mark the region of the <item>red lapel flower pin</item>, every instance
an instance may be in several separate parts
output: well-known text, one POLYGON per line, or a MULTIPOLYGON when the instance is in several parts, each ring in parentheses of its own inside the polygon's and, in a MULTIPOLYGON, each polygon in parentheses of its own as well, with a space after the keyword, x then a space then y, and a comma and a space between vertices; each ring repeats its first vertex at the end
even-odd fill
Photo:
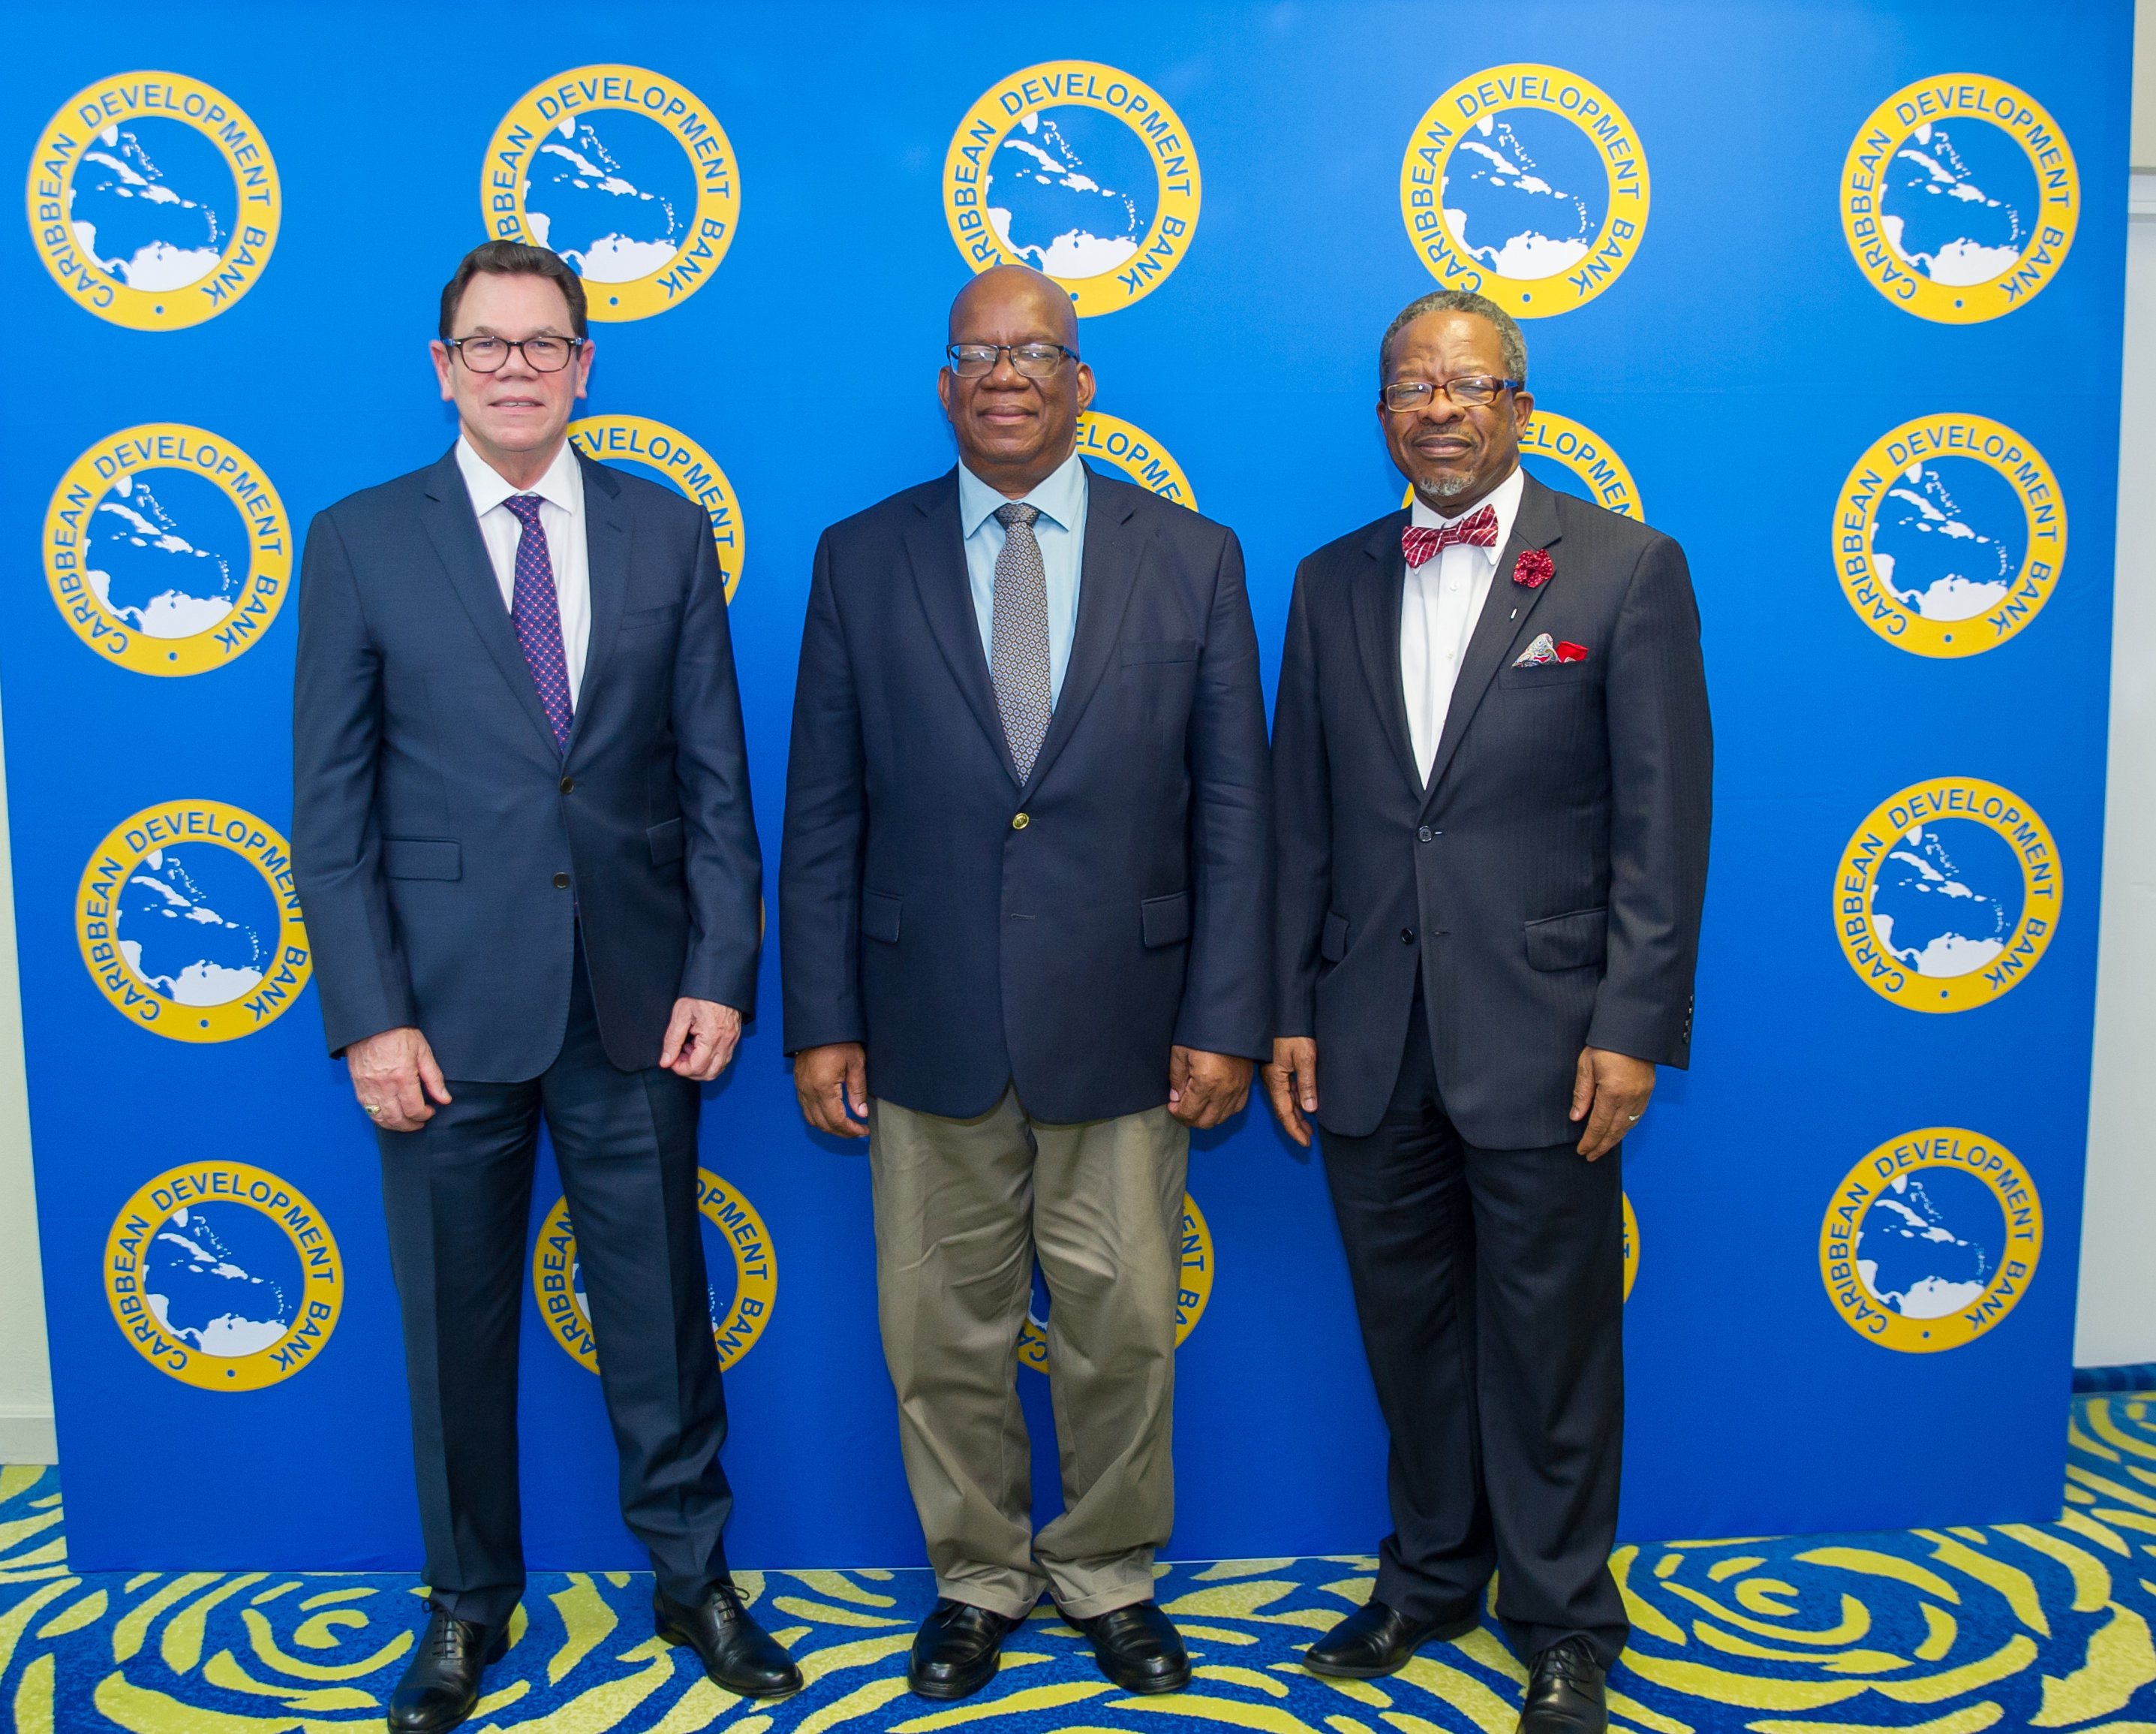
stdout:
POLYGON ((1530 548, 1522 550, 1517 557, 1512 574, 1512 582, 1529 589, 1537 588, 1553 575, 1554 566, 1552 558, 1546 549, 1530 548))

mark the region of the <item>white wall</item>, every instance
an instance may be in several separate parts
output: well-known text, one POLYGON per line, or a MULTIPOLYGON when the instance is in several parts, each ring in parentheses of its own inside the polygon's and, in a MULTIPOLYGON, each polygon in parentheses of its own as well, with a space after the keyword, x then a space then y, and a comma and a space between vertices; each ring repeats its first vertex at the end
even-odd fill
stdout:
POLYGON ((2156 0, 2138 0, 2130 206, 2109 764, 2096 1040, 2075 1362, 2086 1366, 2156 1361, 2156 677, 2147 649, 2156 639, 2156 0))
POLYGON ((16 948, 10 846, 3 783, 0 783, 0 1220, 9 1223, 13 1256, 0 1261, 0 1464, 48 1464, 58 1461, 30 1149, 16 948))

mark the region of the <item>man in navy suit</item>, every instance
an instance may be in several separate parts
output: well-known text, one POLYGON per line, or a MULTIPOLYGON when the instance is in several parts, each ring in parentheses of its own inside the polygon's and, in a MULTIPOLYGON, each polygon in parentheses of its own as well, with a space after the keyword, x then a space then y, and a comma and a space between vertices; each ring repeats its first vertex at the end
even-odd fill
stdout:
POLYGON ((732 1499, 718 1459, 726 1421, 708 1309, 696 1180, 699 1090, 727 1064, 754 998, 761 884, 722 576, 705 514, 672 491, 582 459, 563 434, 593 361, 581 280, 551 251, 493 241, 468 255, 444 291, 434 366, 461 432, 441 461, 329 507, 311 526, 305 553, 295 690, 294 855, 331 1052, 346 1058, 358 1102, 377 1126, 392 1263, 402 1305, 431 1620, 388 1717, 403 1734, 433 1734, 467 1717, 524 1587, 516 1468, 516 1351, 536 1138, 544 1117, 568 1198, 620 1462, 624 1518, 651 1553, 660 1635, 694 1647, 719 1685, 761 1697, 798 1689, 798 1670, 745 1612, 727 1573, 721 1537, 732 1499))
POLYGON ((1046 1592, 1092 1641, 1104 1673, 1131 1691, 1176 1691, 1190 1676, 1180 1637, 1152 1602, 1152 1556, 1173 1526, 1169 1433, 1188 1135, 1239 1112, 1270 1039, 1270 792, 1259 663, 1238 541, 1230 531, 1078 460, 1075 424, 1094 394, 1068 295, 1040 273, 1006 265, 974 278, 953 303, 938 392, 958 444, 959 467, 828 529, 817 551, 797 689, 780 891, 786 1036, 804 1116, 824 1132, 870 1138, 882 1335, 898 1401, 902 1452, 940 1594, 913 1647, 910 1680, 924 1696, 963 1698, 994 1675, 1001 1643, 1046 1592), (1030 1520, 1029 1447, 1014 1382, 1036 1255, 1052 1299, 1046 1330, 1065 1510, 1035 1537, 1030 1520))
POLYGON ((1364 1680, 1398 1671, 1420 1644, 1468 1631, 1494 1567, 1499 1615, 1531 1670, 1522 1734, 1570 1734, 1606 1727, 1603 1676, 1630 1629, 1608 1561, 1616 1519, 1623 1415, 1621 1140, 1645 1114, 1659 1064, 1686 1064, 1708 839, 1712 752, 1697 612, 1683 553, 1667 536, 1535 482, 1519 467, 1519 435, 1534 412, 1519 326, 1480 295, 1440 291, 1404 308, 1381 342, 1379 423, 1414 502, 1312 553, 1296 576, 1276 714, 1281 997, 1266 1088, 1289 1134, 1305 1145, 1317 1121, 1370 1365, 1391 1438, 1389 1535, 1369 1603, 1307 1650, 1313 1671, 1364 1680))

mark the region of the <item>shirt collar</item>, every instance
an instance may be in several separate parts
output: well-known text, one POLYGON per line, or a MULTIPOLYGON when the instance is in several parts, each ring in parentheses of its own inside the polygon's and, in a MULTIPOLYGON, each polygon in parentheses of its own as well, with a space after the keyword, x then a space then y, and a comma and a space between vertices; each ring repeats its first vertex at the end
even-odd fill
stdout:
POLYGON ((582 510, 583 480, 578 458, 570 442, 564 440, 553 461, 538 481, 527 490, 514 487, 485 461, 460 433, 455 450, 458 463, 477 516, 482 517, 518 493, 531 493, 573 515, 582 510))
POLYGON ((1517 513, 1524 487, 1524 471, 1517 462, 1512 473, 1477 506, 1451 517, 1440 516, 1428 507, 1419 494, 1413 498, 1411 523, 1414 527, 1437 528, 1451 526, 1486 504, 1496 512, 1497 539, 1486 552, 1494 563, 1508 539, 1517 513))
MULTIPOLYGON (((1087 475, 1081 457, 1075 450, 1064 463, 1024 496, 1021 502, 1034 505, 1042 516, 1067 532, 1075 527, 1085 508, 1087 495, 1087 475)), ((979 479, 962 462, 957 471, 963 536, 969 538, 995 511, 1009 502, 1006 497, 979 479)))

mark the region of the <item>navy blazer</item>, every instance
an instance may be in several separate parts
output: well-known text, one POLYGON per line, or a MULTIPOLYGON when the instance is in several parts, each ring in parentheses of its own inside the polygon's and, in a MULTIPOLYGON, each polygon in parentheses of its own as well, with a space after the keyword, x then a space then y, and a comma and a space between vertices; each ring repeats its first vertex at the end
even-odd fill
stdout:
POLYGON ((760 933, 760 852, 754 829, 722 575, 705 513, 674 491, 580 457, 592 616, 585 671, 566 754, 558 748, 512 625, 453 450, 434 466, 341 500, 313 520, 304 553, 295 699, 294 859, 331 1052, 391 1027, 418 1026, 449 1078, 509 1083, 537 1077, 556 1057, 566 1024, 578 918, 607 1057, 624 1071, 654 1066, 675 997, 702 997, 752 1013, 760 933))
POLYGON ((827 529, 816 553, 797 689, 779 892, 786 1050, 863 1041, 871 1093, 915 1110, 961 1119, 987 1112, 1013 1082, 1028 1111, 1048 1123, 1090 1122, 1164 1104, 1171 1044, 1259 1058, 1270 1052, 1270 779, 1257 651, 1238 540, 1224 527, 1091 468, 1074 642, 1060 699, 1030 776, 1020 784, 1006 744, 968 579, 954 471, 827 529))
POLYGON ((1468 1143, 1494 1150, 1546 1147, 1578 1136, 1567 1116, 1579 1051, 1588 1044, 1669 1066, 1687 1064, 1712 799, 1712 738, 1695 603, 1683 552, 1668 536, 1528 479, 1488 598, 1467 646, 1425 790, 1411 747, 1399 658, 1407 512, 1395 512, 1311 554, 1297 571, 1282 662, 1273 745, 1278 815, 1279 1035, 1317 1037, 1320 1123, 1337 1134, 1365 1136, 1379 1124, 1395 1085, 1419 969, 1444 1108, 1468 1143), (1514 663, 1542 634, 1586 648, 1585 659, 1522 667, 1514 663), (1532 589, 1511 581, 1522 548, 1548 549, 1554 574, 1532 589))

